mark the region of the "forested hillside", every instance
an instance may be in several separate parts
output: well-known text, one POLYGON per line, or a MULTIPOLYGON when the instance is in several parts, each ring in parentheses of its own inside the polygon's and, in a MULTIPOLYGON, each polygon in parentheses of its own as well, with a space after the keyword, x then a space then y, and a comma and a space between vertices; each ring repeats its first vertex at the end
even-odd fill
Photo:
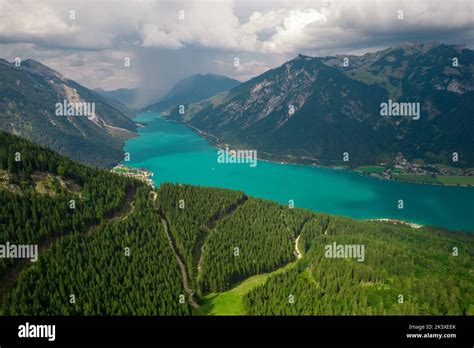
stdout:
POLYGON ((341 164, 352 165, 390 163, 400 152, 409 160, 422 160, 427 163, 440 163, 462 167, 471 167, 474 163, 472 136, 473 129, 472 115, 474 111, 474 81, 472 72, 474 68, 474 52, 460 45, 426 44, 405 45, 359 56, 315 57, 300 55, 276 68, 267 71, 229 90, 202 101, 185 104, 185 113, 176 108, 170 113, 170 118, 190 125, 208 134, 221 145, 229 144, 237 148, 255 149, 259 150, 259 157, 273 160, 328 165, 341 164), (381 105, 390 100, 396 103, 419 103, 419 116, 408 115, 394 117, 381 115, 381 105), (462 153, 461 158, 453 164, 452 152, 462 153), (345 151, 350 154, 349 164, 342 158, 345 151), (459 64, 452 63, 455 56, 459 64))
MULTIPOLYGON (((45 244, 65 234, 83 230, 99 222, 106 217, 111 215, 122 207, 127 197, 136 189, 138 182, 111 174, 103 170, 89 168, 72 161, 48 149, 31 143, 25 140, 0 131, 0 202, 0 222, 2 226, 0 233, 0 245, 7 242, 22 244, 45 244), (36 190, 37 181, 34 179, 38 173, 50 173, 58 179, 53 190, 46 194, 38 194, 36 190), (63 182, 67 180, 71 181, 80 189, 76 192, 67 190, 61 185, 59 179, 63 182)), ((2 278, 7 266, 13 264, 15 259, 0 259, 0 279, 2 278)))
MULTIPOLYGON (((287 223, 290 219, 286 219, 282 209, 287 209, 273 202, 257 199, 249 199, 231 215, 218 223, 215 228, 209 235, 203 257, 201 286, 206 290, 214 292, 226 290, 239 281, 256 274, 272 271, 286 264, 294 259, 294 242, 295 236, 293 228, 288 228, 287 223)), ((292 223, 292 227, 298 225, 292 223)))
POLYGON ((0 132, 0 244, 39 244, 39 261, 3 257, 0 261, 0 296, 2 314, 153 315, 181 315, 204 314, 219 305, 218 296, 225 296, 227 309, 242 305, 242 314, 257 315, 347 315, 397 314, 474 315, 474 235, 467 233, 455 232, 429 227, 418 228, 387 222, 360 221, 298 209, 246 196, 243 192, 175 184, 165 184, 155 190, 138 181, 76 163, 49 150, 7 133, 0 132), (360 255, 327 255, 327 249, 332 244, 363 247, 360 255), (238 292, 228 296, 237 287, 238 292))
POLYGON ((196 279, 198 275, 197 270, 203 246, 208 233, 209 227, 218 219, 234 209, 246 199, 242 192, 220 189, 197 187, 186 185, 180 185, 162 184, 158 192, 158 204, 159 208, 164 214, 170 223, 172 232, 179 250, 185 259, 191 278, 196 279))
POLYGON ((26 138, 39 144, 45 145, 64 155, 86 164, 102 167, 112 167, 124 158, 122 148, 125 139, 135 136, 136 124, 130 119, 134 115, 123 106, 109 100, 34 60, 25 60, 17 66, 0 58, 0 129, 26 138), (76 105, 86 103, 94 107, 94 114, 87 117, 74 115, 68 116, 58 115, 56 104, 65 102, 76 105))
POLYGON ((313 219, 303 229, 299 245, 305 255, 298 265, 286 272, 270 278, 266 283, 247 294, 244 301, 248 313, 254 315, 371 315, 375 314, 382 315, 390 314, 399 315, 443 315, 474 314, 474 278, 471 270, 473 265, 472 256, 474 245, 472 235, 457 233, 450 233, 432 228, 416 229, 382 223, 356 222, 349 219, 326 216, 321 215, 313 219), (334 242, 344 245, 365 245, 365 262, 358 262, 354 259, 326 258, 324 247, 334 242), (458 248, 458 255, 453 255, 453 248, 458 248), (293 303, 289 303, 289 295, 294 297, 293 303))
POLYGON ((61 239, 39 262, 21 275, 17 286, 6 299, 3 310, 5 314, 49 315, 55 314, 68 315, 78 314, 85 315, 183 315, 190 314, 190 308, 187 302, 180 303, 180 295, 184 294, 176 260, 170 248, 158 216, 154 210, 148 197, 147 189, 141 188, 136 197, 134 212, 127 218, 110 224, 106 224, 86 235, 78 233, 61 239), (74 303, 71 303, 71 295, 74 295, 74 303))

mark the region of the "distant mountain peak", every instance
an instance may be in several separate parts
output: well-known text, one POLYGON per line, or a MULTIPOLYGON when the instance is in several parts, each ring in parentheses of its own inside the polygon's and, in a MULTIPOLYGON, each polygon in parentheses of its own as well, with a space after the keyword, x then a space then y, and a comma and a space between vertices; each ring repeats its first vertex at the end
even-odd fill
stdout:
POLYGON ((202 73, 194 75, 192 76, 196 76, 196 75, 200 76, 215 77, 219 78, 221 77, 226 78, 226 76, 214 74, 215 73, 211 73, 207 72, 209 73, 202 73))
POLYGON ((208 98, 226 90, 228 90, 240 84, 240 81, 235 80, 226 76, 209 73, 204 74, 194 74, 176 83, 170 90, 160 101, 145 108, 145 110, 161 112, 171 109, 178 105, 194 102, 208 98))
POLYGON ((386 160, 399 151, 409 158, 421 159, 429 163, 452 163, 449 155, 453 144, 458 151, 463 153, 463 166, 472 165, 474 161, 472 147, 474 78, 472 74, 474 67, 474 51, 468 49, 460 50, 461 46, 429 42, 425 43, 410 43, 362 55, 343 55, 323 57, 310 57, 302 54, 232 89, 225 95, 189 105, 184 117, 175 108, 169 118, 189 124, 193 127, 214 136, 224 143, 243 148, 253 148, 268 154, 272 158, 281 158, 330 164, 341 163, 341 154, 351 148, 352 161, 362 164, 374 164, 386 160), (399 103, 411 102, 420 103, 421 119, 381 117, 381 104, 389 100, 399 103), (453 57, 458 59, 460 65, 453 66, 453 57))
POLYGON ((315 57, 307 56, 309 55, 304 55, 300 53, 299 53, 295 59, 308 59, 310 60, 314 58, 315 57))
POLYGON ((45 65, 41 63, 40 62, 30 58, 29 59, 23 60, 22 63, 23 66, 26 66, 30 68, 39 67, 44 68, 49 70, 53 70, 51 69, 45 65))
POLYGON ((123 157, 122 147, 124 139, 134 136, 136 125, 130 118, 133 114, 122 106, 112 103, 96 93, 65 77, 56 71, 37 61, 30 59, 25 59, 19 66, 5 61, 0 61, 0 94, 2 98, 0 105, 0 129, 16 134, 52 148, 77 160, 94 165, 111 166, 119 162, 123 157), (83 114, 77 111, 77 104, 89 107, 93 114, 83 114), (68 106, 58 110, 59 106, 76 103, 76 112, 68 106))
POLYGON ((39 62, 35 60, 31 59, 27 59, 21 62, 21 67, 26 68, 27 68, 31 71, 39 74, 57 78, 64 79, 64 76, 58 72, 39 62))

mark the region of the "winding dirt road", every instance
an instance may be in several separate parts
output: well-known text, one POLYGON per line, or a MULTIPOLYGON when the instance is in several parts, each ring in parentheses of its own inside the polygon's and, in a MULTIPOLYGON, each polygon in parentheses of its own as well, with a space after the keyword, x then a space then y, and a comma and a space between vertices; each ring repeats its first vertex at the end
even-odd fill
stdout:
POLYGON ((299 239, 301 235, 301 234, 299 235, 298 236, 295 241, 295 250, 297 259, 301 259, 302 258, 302 254, 300 250, 299 249, 298 245, 299 239))
MULTIPOLYGON (((201 238, 196 244, 195 248, 200 251, 199 258, 197 265, 198 274, 196 279, 200 279, 201 275, 202 264, 204 251, 206 246, 205 242, 208 236, 211 231, 216 225, 218 221, 223 219, 232 214, 242 205, 248 200, 248 196, 243 195, 240 199, 226 208, 225 210, 217 212, 206 224, 200 227, 201 233, 201 238)), ((195 253, 195 251, 192 252, 195 253)))
MULTIPOLYGON (((104 220, 96 223, 91 223, 80 233, 87 235, 104 224, 120 220, 125 220, 134 210, 135 206, 134 202, 135 198, 136 190, 135 188, 128 188, 125 199, 120 208, 114 212, 110 212, 104 215, 104 220)), ((32 264, 28 259, 21 259, 7 270, 1 279, 0 284, 0 305, 3 304, 6 295, 12 288, 16 282, 21 272, 32 264)), ((51 236, 43 241, 38 242, 38 256, 42 255, 47 250, 51 248, 57 241, 68 233, 62 233, 51 236)))
POLYGON ((177 260, 182 276, 182 281, 184 290, 188 297, 189 302, 191 306, 195 308, 199 308, 199 304, 197 302, 194 298, 194 293, 190 285, 190 279, 188 271, 185 265, 183 257, 180 254, 177 248, 176 243, 170 229, 168 222, 162 213, 156 206, 156 200, 157 196, 156 192, 152 191, 151 193, 152 197, 153 207, 158 213, 166 235, 168 239, 171 248, 177 260))

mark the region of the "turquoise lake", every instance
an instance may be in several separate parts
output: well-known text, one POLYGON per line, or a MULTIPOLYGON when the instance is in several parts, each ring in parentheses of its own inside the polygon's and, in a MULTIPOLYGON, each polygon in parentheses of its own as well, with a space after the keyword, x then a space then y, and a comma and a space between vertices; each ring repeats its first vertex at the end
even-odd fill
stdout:
POLYGON ((361 219, 376 218, 393 218, 428 225, 435 225, 457 230, 465 230, 474 232, 474 187, 455 187, 405 183, 368 177, 354 172, 299 165, 282 164, 260 161, 256 167, 252 167, 248 164, 221 164, 217 162, 217 149, 209 145, 207 141, 194 131, 183 125, 168 121, 153 113, 143 113, 136 116, 135 121, 146 123, 147 126, 139 129, 139 137, 128 140, 125 146, 125 151, 130 152, 131 159, 124 165, 147 168, 154 173, 153 179, 156 186, 163 182, 183 183, 241 190, 251 196, 269 199, 285 204, 290 200, 294 201, 296 207, 361 219), (399 199, 404 200, 404 209, 397 209, 399 199))

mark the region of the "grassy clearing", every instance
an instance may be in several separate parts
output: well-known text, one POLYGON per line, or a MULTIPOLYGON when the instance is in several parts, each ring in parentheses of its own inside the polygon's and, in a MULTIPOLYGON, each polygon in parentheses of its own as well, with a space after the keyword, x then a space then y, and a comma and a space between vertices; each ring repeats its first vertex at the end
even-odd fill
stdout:
POLYGON ((82 189, 78 184, 71 180, 62 178, 62 177, 42 172, 36 172, 31 176, 33 183, 36 192, 42 194, 47 194, 53 196, 63 191, 75 194, 80 194, 82 189))
POLYGON ((361 172, 368 173, 379 173, 384 172, 385 168, 380 166, 361 166, 356 169, 356 170, 361 172))
POLYGON ((404 170, 400 168, 393 168, 392 171, 392 173, 401 174, 405 173, 404 172, 404 170))
POLYGON ((244 295, 257 286, 265 283, 269 277, 283 272, 297 264, 293 262, 281 268, 280 268, 273 272, 261 274, 250 277, 243 281, 233 288, 225 292, 219 293, 210 293, 203 298, 201 306, 192 313, 195 315, 245 315, 245 311, 243 303, 243 299, 244 295))
POLYGON ((139 173, 140 171, 139 169, 131 167, 123 166, 124 165, 119 165, 111 169, 112 172, 121 174, 124 173, 139 173))
POLYGON ((115 172, 120 173, 124 173, 129 172, 129 170, 125 170, 124 168, 113 168, 112 171, 115 172))
POLYGON ((32 177, 33 182, 36 192, 42 194, 55 195, 60 192, 60 183, 56 177, 50 174, 42 173, 36 173, 32 177))
POLYGON ((5 170, 0 169, 0 188, 9 189, 11 189, 9 182, 9 175, 7 171, 5 170))
POLYGON ((474 176, 437 176, 437 179, 442 183, 446 185, 474 185, 474 176))
POLYGON ((443 176, 439 175, 433 178, 431 175, 393 175, 393 178, 398 180, 423 183, 436 184, 449 185, 453 186, 458 185, 474 185, 474 176, 443 176))

